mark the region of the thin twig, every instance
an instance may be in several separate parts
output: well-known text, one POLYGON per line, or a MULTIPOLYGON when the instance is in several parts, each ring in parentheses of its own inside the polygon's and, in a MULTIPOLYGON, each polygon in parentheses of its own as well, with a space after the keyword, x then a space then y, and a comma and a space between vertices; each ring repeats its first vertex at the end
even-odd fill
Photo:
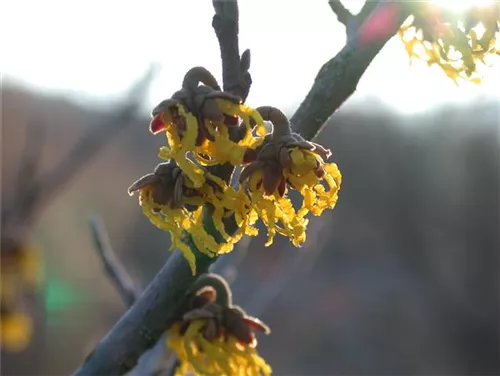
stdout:
POLYGON ((373 10, 377 8, 381 1, 377 0, 366 0, 362 8, 358 14, 352 14, 349 10, 345 8, 341 1, 342 0, 329 0, 329 5, 332 10, 336 15, 339 22, 340 22, 345 26, 346 30, 346 36, 348 42, 355 37, 360 27, 366 20, 370 15, 373 10))
MULTIPOLYGON (((134 283, 123 265, 121 264, 112 248, 108 233, 100 217, 96 215, 92 215, 89 220, 90 228, 96 251, 100 258, 103 267, 108 277, 114 285, 127 308, 131 307, 140 295, 141 291, 134 283)), ((152 374, 164 374, 165 371, 161 364, 166 351, 165 344, 165 334, 158 341, 154 347, 142 354, 137 365, 129 374, 129 376, 140 376, 152 374)))
POLYGON ((96 215, 92 215, 89 220, 90 228, 96 251, 100 259, 106 274, 114 285, 126 306, 131 307, 139 296, 140 292, 133 282, 132 278, 128 274, 124 267, 120 263, 114 252, 107 232, 101 218, 96 215))
MULTIPOLYGON (((183 305, 185 294, 196 280, 198 276, 193 276, 187 262, 179 251, 175 251, 139 299, 122 317, 85 360, 74 375, 122 375, 135 366, 140 355, 156 343, 160 337, 173 323, 183 305)), ((321 69, 314 84, 306 98, 292 118, 292 122, 297 130, 307 139, 312 139, 335 110, 353 93, 360 78, 375 56, 390 37, 368 46, 360 46, 354 39, 321 69)), ((216 258, 211 258, 199 252, 194 245, 190 245, 196 257, 198 275, 205 273, 216 258)), ((400 25, 408 14, 404 14, 397 20, 400 25)), ((397 26, 391 32, 396 33, 397 26)), ((402 4, 401 9, 407 9, 402 4)))
POLYGON ((336 15, 338 19, 338 21, 347 26, 349 19, 353 17, 352 13, 347 9, 344 6, 340 0, 329 0, 329 5, 331 9, 336 15))

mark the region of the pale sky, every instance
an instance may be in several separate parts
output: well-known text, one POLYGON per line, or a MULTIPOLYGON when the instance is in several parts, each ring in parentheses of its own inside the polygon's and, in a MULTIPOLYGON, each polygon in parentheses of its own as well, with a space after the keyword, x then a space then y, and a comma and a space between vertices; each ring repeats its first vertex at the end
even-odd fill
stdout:
MULTIPOLYGON (((2 40, 0 63, 4 78, 13 78, 36 87, 76 98, 82 95, 96 99, 110 99, 120 94, 154 62, 161 67, 161 73, 156 79, 148 99, 151 106, 168 97, 179 88, 184 74, 191 66, 204 65, 221 81, 221 66, 217 41, 211 25, 213 10, 211 0, 146 0, 142 1, 112 0, 9 0, 2 3, 0 32, 2 40)), ((270 105, 286 108, 297 105, 307 93, 319 68, 345 45, 345 30, 330 10, 327 0, 240 0, 240 49, 250 48, 252 53, 251 71, 254 83, 248 102, 251 106, 270 105)), ((465 101, 484 96, 499 99, 500 70, 498 65, 487 72, 484 83, 480 86, 465 84, 459 88, 437 68, 429 68, 421 62, 409 67, 407 54, 398 38, 393 38, 370 66, 361 81, 353 100, 360 100, 374 97, 400 111, 410 113, 425 110, 436 104, 465 101)), ((359 8, 363 1, 344 1, 352 9, 359 8)))

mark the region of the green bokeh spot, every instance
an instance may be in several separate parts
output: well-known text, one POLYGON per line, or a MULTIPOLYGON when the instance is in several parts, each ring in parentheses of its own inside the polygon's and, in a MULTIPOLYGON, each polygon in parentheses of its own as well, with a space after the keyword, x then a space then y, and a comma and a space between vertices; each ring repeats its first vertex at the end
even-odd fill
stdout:
POLYGON ((51 278, 46 282, 45 293, 45 308, 47 313, 54 313, 64 311, 74 306, 83 300, 83 294, 70 284, 57 279, 51 278))

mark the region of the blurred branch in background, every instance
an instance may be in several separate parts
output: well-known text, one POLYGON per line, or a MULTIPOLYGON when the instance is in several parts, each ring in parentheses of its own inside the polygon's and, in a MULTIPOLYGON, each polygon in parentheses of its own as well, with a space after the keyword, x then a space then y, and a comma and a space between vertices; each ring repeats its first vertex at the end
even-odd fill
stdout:
POLYGON ((112 136, 123 130, 136 119, 137 112, 141 106, 155 74, 156 69, 152 66, 146 73, 128 92, 125 100, 111 111, 111 115, 107 116, 104 121, 90 129, 60 161, 55 167, 40 176, 41 155, 46 145, 46 133, 48 125, 43 122, 29 123, 25 130, 24 147, 21 151, 20 163, 18 168, 16 185, 13 189, 15 198, 9 202, 4 199, 1 213, 2 225, 1 239, 2 249, 1 257, 2 273, 2 351, 8 351, 7 340, 11 343, 17 342, 16 351, 22 350, 29 344, 34 328, 32 313, 23 308, 29 306, 31 311, 38 309, 34 304, 27 305, 28 300, 33 300, 40 287, 40 274, 44 264, 39 249, 29 243, 32 229, 42 211, 57 195, 105 145, 109 144, 112 136), (13 337, 16 330, 25 334, 18 340, 13 337), (22 320, 22 325, 17 322, 22 320), (7 315, 7 311, 12 313, 7 315), (8 290, 7 285, 11 286, 8 290))
MULTIPOLYGON (((100 217, 96 215, 92 215, 89 220, 92 237, 95 245, 95 249, 99 257, 105 273, 113 284, 123 301, 127 309, 131 307, 141 294, 141 292, 127 272, 125 268, 121 263, 114 252, 107 232, 105 226, 100 217)), ((165 372, 165 368, 171 366, 164 361, 166 353, 165 336, 163 336, 153 348, 142 355, 137 365, 129 374, 130 376, 159 375, 165 372)))
POLYGON ((139 296, 140 292, 123 266, 119 261, 113 250, 108 234, 100 217, 94 215, 90 217, 89 221, 92 237, 95 247, 95 249, 99 257, 104 270, 106 274, 116 289, 128 309, 133 304, 139 296))
MULTIPOLYGON (((119 132, 127 128, 133 121, 157 72, 157 68, 152 66, 146 72, 129 90, 124 101, 111 111, 111 115, 101 123, 96 125, 86 133, 51 171, 36 179, 32 176, 35 175, 36 161, 42 152, 43 140, 43 127, 33 127, 35 134, 30 137, 26 137, 26 144, 19 173, 20 192, 16 200, 9 206, 2 208, 2 227, 4 231, 20 227, 29 226, 35 219, 37 215, 70 180, 85 165, 119 132), (34 139, 33 146, 27 141, 34 139), (32 136, 40 137, 41 141, 32 136)), ((30 128, 27 133, 33 129, 30 128)))
POLYGON ((38 200, 40 192, 36 187, 35 178, 40 167, 41 158, 45 141, 47 128, 45 122, 41 122, 34 124, 28 124, 25 128, 23 153, 20 161, 16 186, 16 192, 10 209, 2 210, 2 224, 3 230, 8 232, 10 226, 16 227, 30 214, 31 208, 35 206, 38 200), (30 141, 35 139, 35 143, 30 141))

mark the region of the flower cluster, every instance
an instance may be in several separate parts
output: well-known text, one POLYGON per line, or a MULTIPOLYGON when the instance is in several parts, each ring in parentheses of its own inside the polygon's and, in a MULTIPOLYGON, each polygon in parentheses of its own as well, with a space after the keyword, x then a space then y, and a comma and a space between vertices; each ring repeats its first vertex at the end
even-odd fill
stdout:
POLYGON ((480 84, 479 65, 488 66, 488 61, 492 56, 500 54, 500 47, 496 35, 499 30, 500 20, 500 4, 496 2, 486 5, 478 5, 470 7, 467 11, 461 14, 448 10, 430 2, 423 3, 420 8, 401 28, 398 33, 411 59, 416 58, 426 61, 429 66, 436 64, 442 68, 446 75, 456 82, 459 78, 480 84))
MULTIPOLYGON (((270 330, 266 325, 256 318, 248 316, 241 308, 232 305, 230 290, 224 280, 217 276, 220 281, 218 290, 208 285, 201 288, 196 292, 190 302, 188 309, 169 331, 167 346, 174 350, 179 360, 179 364, 175 374, 180 375, 190 374, 197 375, 234 375, 257 376, 271 374, 271 368, 256 352, 257 341, 254 334, 255 330, 269 334, 270 330)), ((211 275, 209 280, 213 280, 215 276, 211 275)))
POLYGON ((32 318, 26 310, 26 300, 29 295, 34 292, 38 282, 39 270, 40 262, 38 249, 21 244, 15 240, 5 237, 2 238, 0 296, 0 314, 1 318, 0 323, 1 327, 0 334, 0 343, 2 351, 21 351, 25 349, 31 339, 33 328, 32 318))
POLYGON ((257 236, 256 221, 261 220, 269 230, 266 246, 271 244, 276 233, 287 236, 295 246, 299 246, 306 240, 307 214, 319 215, 325 210, 335 207, 342 176, 334 163, 325 163, 324 158, 330 157, 330 152, 319 145, 305 140, 299 135, 292 132, 289 121, 280 110, 268 106, 254 109, 246 105, 237 97, 221 90, 213 75, 203 67, 195 67, 187 72, 181 89, 153 109, 150 129, 154 134, 165 132, 168 144, 160 149, 159 157, 168 161, 158 165, 153 173, 143 176, 129 188, 129 194, 139 191, 139 201, 145 214, 155 226, 170 232, 172 237, 172 248, 177 247, 182 251, 189 263, 194 274, 196 270, 194 247, 203 253, 212 256, 231 251, 243 235, 257 236), (235 189, 210 170, 211 166, 223 164, 242 168, 239 189, 235 189), (217 239, 204 226, 204 209, 208 206, 211 210, 211 219, 215 228, 220 235, 217 239), (289 190, 297 190, 303 197, 302 207, 296 210, 287 194, 289 190), (226 227, 229 220, 236 224, 236 229, 228 234, 226 227), (264 121, 272 122, 272 131, 268 133, 264 121))
POLYGON ((332 163, 325 163, 323 158, 330 156, 331 152, 320 145, 305 140, 299 135, 292 132, 289 121, 281 111, 274 107, 266 106, 257 109, 264 119, 273 123, 273 132, 267 135, 263 143, 254 150, 248 150, 245 155, 244 162, 244 168, 239 179, 242 186, 240 193, 244 193, 242 200, 249 198, 248 212, 245 218, 236 217, 238 222, 244 225, 250 225, 254 223, 256 218, 260 218, 268 229, 268 238, 266 245, 271 245, 276 232, 288 237, 294 245, 299 246, 306 240, 305 232, 308 221, 305 217, 310 212, 318 217, 326 209, 332 209, 336 204, 341 181, 341 175, 336 165, 332 163), (288 189, 293 189, 299 192, 303 197, 302 207, 297 211, 287 195, 288 189))

